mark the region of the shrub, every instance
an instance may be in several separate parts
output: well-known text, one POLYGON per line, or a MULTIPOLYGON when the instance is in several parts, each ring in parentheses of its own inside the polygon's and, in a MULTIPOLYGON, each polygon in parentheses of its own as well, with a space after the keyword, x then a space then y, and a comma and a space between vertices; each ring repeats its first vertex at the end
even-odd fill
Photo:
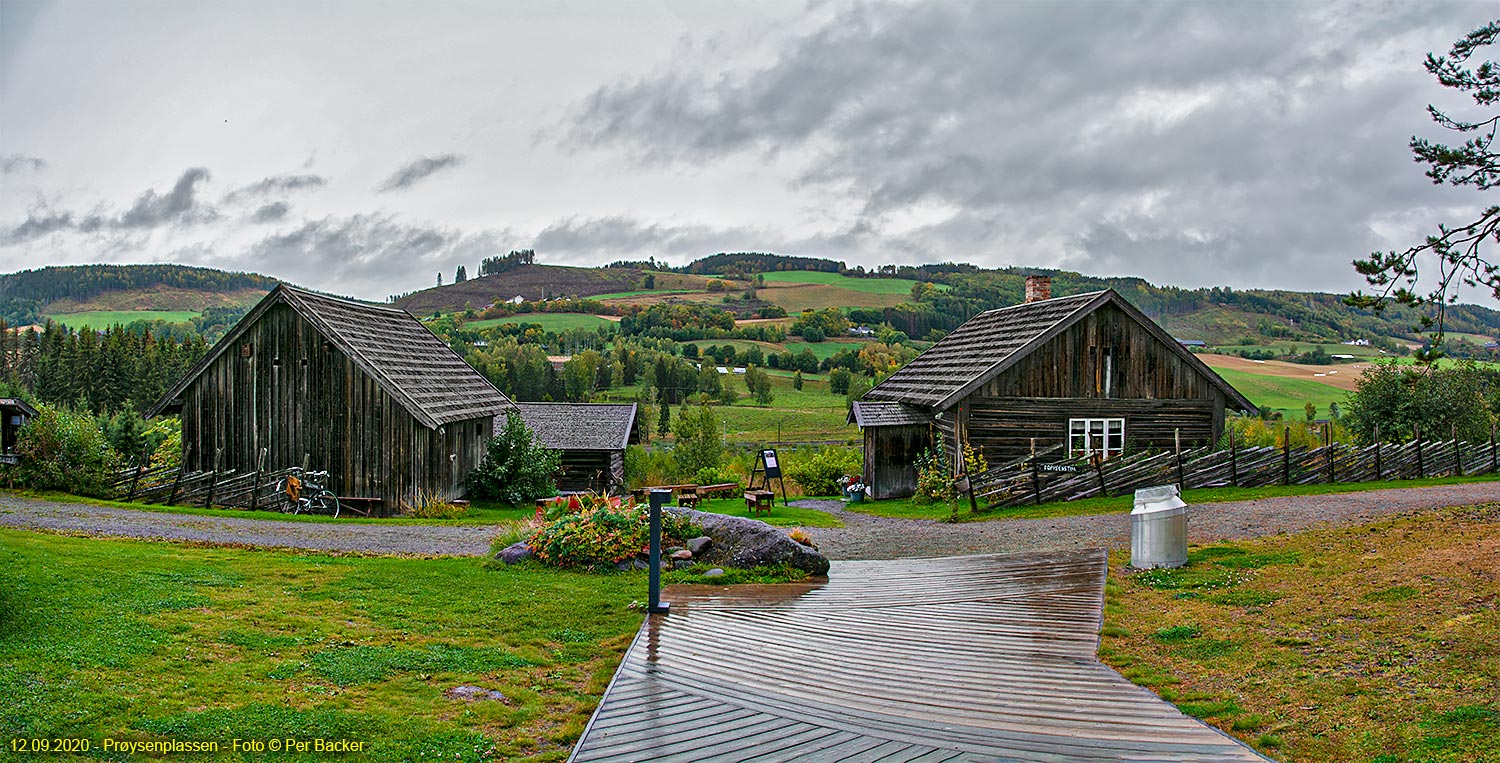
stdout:
POLYGON ((40 403, 37 407, 39 415, 19 431, 16 446, 19 464, 0 466, 0 473, 9 481, 34 490, 57 490, 80 495, 102 497, 107 492, 119 459, 106 436, 99 421, 89 413, 40 403))
POLYGON ((455 519, 465 516, 468 512, 466 507, 454 503, 436 491, 424 490, 418 490, 413 503, 408 508, 407 512, 411 517, 427 519, 455 519))
POLYGON ((532 433, 518 413, 512 412, 507 414, 506 426, 500 434, 490 439, 484 461, 468 476, 468 485, 472 495, 479 498, 503 500, 517 505, 557 494, 555 475, 560 465, 561 452, 542 448, 536 444, 532 433))
POLYGON ((802 329, 801 334, 804 340, 810 343, 817 343, 825 341, 826 337, 825 332, 820 328, 813 326, 809 326, 802 329))
POLYGON ((848 369, 842 368, 835 368, 830 371, 828 376, 829 390, 830 394, 842 395, 848 393, 852 374, 848 369))
POLYGON ((740 476, 724 466, 706 467, 697 471, 695 475, 696 483, 700 485, 710 485, 730 483, 740 483, 740 476))
POLYGON ((850 475, 859 475, 862 470, 862 459, 859 452, 853 448, 835 447, 824 447, 805 457, 798 455, 783 461, 783 474, 798 484, 805 495, 821 496, 839 494, 838 478, 850 475))
MULTIPOLYGON (((538 560, 549 565, 564 567, 598 567, 617 564, 645 551, 649 542, 649 510, 640 504, 612 507, 605 504, 574 513, 566 513, 538 530, 527 542, 538 560)), ((698 533, 689 522, 667 513, 663 518, 663 542, 679 544, 698 533)))

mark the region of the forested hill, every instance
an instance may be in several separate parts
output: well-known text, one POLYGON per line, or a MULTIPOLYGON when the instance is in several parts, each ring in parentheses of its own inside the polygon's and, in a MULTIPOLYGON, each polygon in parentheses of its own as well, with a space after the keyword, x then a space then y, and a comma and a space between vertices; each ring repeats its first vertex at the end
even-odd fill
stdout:
POLYGON ((37 323, 46 312, 67 312, 110 295, 123 297, 155 294, 154 304, 117 304, 122 309, 162 309, 199 310, 209 307, 241 303, 248 296, 270 290, 278 283, 278 279, 258 274, 170 264, 102 265, 54 266, 0 275, 0 317, 13 326, 37 323), (70 310, 56 310, 57 303, 68 303, 70 310))

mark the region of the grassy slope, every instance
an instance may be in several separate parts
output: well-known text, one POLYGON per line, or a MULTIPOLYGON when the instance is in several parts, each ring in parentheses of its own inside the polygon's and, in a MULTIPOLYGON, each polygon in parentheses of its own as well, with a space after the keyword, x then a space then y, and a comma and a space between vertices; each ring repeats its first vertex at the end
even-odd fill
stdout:
MULTIPOLYGON (((493 744, 497 757, 563 760, 642 619, 626 605, 645 596, 644 574, 589 575, 530 568, 485 569, 479 560, 339 557, 69 537, 0 529, 0 612, 0 687, 7 699, 0 714, 7 737, 157 738, 192 739, 344 738, 369 742, 368 759, 474 761, 493 744), (443 697, 443 691, 465 683, 500 690, 509 701, 463 703, 443 697)), ((274 759, 312 761, 326 758, 310 754, 274 759)))
POLYGON ((137 320, 153 321, 162 320, 169 322, 187 322, 199 315, 199 311, 165 310, 141 310, 107 311, 100 310, 71 313, 51 314, 47 316, 56 322, 77 330, 87 327, 102 329, 118 324, 127 324, 137 320))
POLYGON ((1347 395, 1345 391, 1316 381, 1267 375, 1260 375, 1232 369, 1214 369, 1218 374, 1257 405, 1270 407, 1281 412, 1290 419, 1301 419, 1305 403, 1312 402, 1317 408, 1320 416, 1326 416, 1329 404, 1336 402, 1343 406, 1347 395))
POLYGON ((1500 597, 1500 503, 1484 507, 1438 510, 1361 526, 1326 529, 1192 550, 1187 568, 1127 574, 1125 553, 1113 555, 1100 656, 1130 679, 1273 756, 1289 761, 1376 762, 1500 761, 1500 615, 1494 604, 1500 597))
MULTIPOLYGON (((859 429, 846 423, 847 403, 845 396, 828 394, 825 376, 805 375, 803 390, 795 390, 790 373, 767 371, 773 387, 774 398, 770 406, 759 406, 748 395, 741 375, 724 375, 721 381, 740 396, 732 406, 715 404, 715 411, 725 429, 727 442, 742 444, 762 444, 776 441, 779 422, 781 442, 859 441, 859 429)), ((607 390, 595 402, 627 402, 635 400, 641 389, 640 384, 632 387, 607 390)), ((673 406, 674 421, 681 407, 673 406)))
POLYGON ((612 321, 595 315, 564 313, 525 313, 505 318, 473 321, 466 323, 465 328, 480 329, 487 328, 507 323, 529 323, 540 324, 546 331, 559 331, 576 328, 595 328, 602 325, 616 325, 612 321))

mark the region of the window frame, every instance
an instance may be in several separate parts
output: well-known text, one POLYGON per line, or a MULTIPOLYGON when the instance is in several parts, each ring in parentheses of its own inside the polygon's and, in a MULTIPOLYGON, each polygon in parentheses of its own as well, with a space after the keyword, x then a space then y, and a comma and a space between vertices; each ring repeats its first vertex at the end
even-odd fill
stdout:
POLYGON ((1104 460, 1123 454, 1125 443, 1125 417, 1069 417, 1067 439, 1069 458, 1090 458, 1098 452, 1104 460))

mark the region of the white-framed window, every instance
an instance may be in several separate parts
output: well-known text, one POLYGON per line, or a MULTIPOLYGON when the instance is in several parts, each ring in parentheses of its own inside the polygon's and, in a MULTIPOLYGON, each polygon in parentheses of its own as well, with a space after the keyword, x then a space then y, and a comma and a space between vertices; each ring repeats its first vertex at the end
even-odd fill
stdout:
POLYGON ((1089 457, 1098 454, 1107 459, 1123 452, 1125 439, 1125 420, 1121 418, 1070 418, 1069 423, 1069 457, 1089 457))

